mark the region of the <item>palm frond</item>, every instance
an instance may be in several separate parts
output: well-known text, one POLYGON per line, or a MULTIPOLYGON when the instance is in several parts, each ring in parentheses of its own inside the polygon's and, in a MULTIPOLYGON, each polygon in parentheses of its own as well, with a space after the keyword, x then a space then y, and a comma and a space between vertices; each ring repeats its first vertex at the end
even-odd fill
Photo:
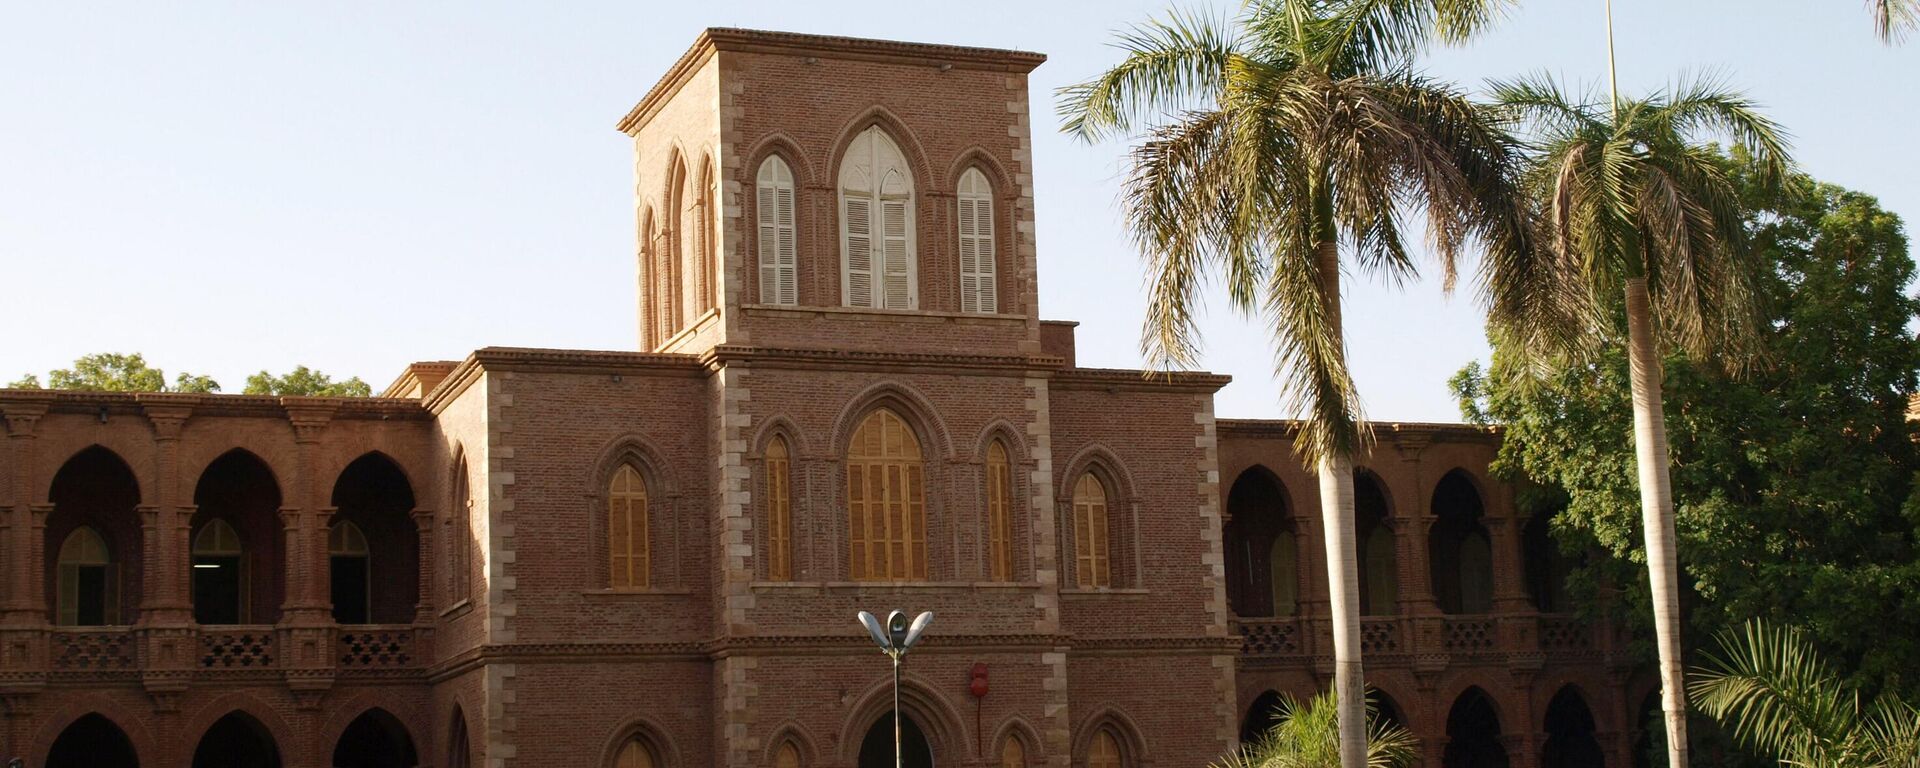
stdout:
POLYGON ((1867 0, 1867 5, 1872 16, 1876 35, 1886 44, 1901 42, 1907 33, 1920 24, 1920 4, 1913 0, 1867 0))
POLYGON ((1450 44, 1462 43, 1481 33, 1501 19, 1514 4, 1511 0, 1345 0, 1330 3, 1329 25, 1323 50, 1340 58, 1329 61, 1329 71, 1339 74, 1389 71, 1403 67, 1434 41, 1450 44))
POLYGON ((1127 53, 1122 62, 1091 80, 1057 90, 1058 112, 1064 120, 1063 131, 1087 142, 1131 132, 1141 121, 1189 109, 1207 107, 1224 86, 1225 71, 1230 60, 1237 56, 1237 43, 1226 24, 1197 14, 1173 11, 1164 19, 1147 21, 1120 34, 1114 45, 1127 53))
POLYGON ((1854 700, 1841 687, 1836 676, 1797 629, 1770 626, 1757 621, 1720 635, 1718 653, 1708 654, 1704 665, 1696 669, 1688 691, 1701 711, 1725 724, 1736 740, 1755 749, 1803 765, 1848 765, 1847 758, 1855 752, 1859 722, 1854 700))

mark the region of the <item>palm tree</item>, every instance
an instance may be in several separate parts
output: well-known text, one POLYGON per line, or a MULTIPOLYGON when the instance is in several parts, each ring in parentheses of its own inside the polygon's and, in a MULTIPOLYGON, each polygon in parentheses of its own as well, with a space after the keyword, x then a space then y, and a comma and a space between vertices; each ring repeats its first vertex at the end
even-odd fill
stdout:
POLYGON ((1714 358, 1735 368, 1746 361, 1756 335, 1741 203, 1716 149, 1700 142, 1706 135, 1722 136, 1749 153, 1761 178, 1781 178, 1789 163, 1783 132, 1744 97, 1707 80, 1684 82, 1671 91, 1628 101, 1568 97, 1551 78, 1540 76, 1493 84, 1500 108, 1527 135, 1530 167, 1525 183, 1538 203, 1546 268, 1560 277, 1535 284, 1550 290, 1541 300, 1549 310, 1518 323, 1496 316, 1490 326, 1533 368, 1549 358, 1619 339, 1604 318, 1624 301, 1638 471, 1660 665, 1669 759, 1674 768, 1687 766, 1675 530, 1668 473, 1660 346, 1674 347, 1697 358, 1714 358))
POLYGON ((1848 690, 1800 631, 1753 621, 1738 631, 1728 630, 1719 635, 1720 653, 1695 670, 1690 690, 1703 712, 1716 719, 1743 745, 1775 758, 1783 765, 1841 768, 1912 768, 1920 765, 1920 710, 1890 695, 1864 705, 1858 692, 1848 690))
MULTIPOLYGON (((1278 723, 1258 740, 1216 762, 1211 768, 1338 768, 1341 764, 1336 694, 1324 691, 1303 703, 1282 694, 1277 713, 1278 723)), ((1411 764, 1418 754, 1418 740, 1405 728, 1371 716, 1366 735, 1366 768, 1394 768, 1411 764)), ((1367 714, 1373 715, 1370 701, 1367 714)))
POLYGON ((1868 0, 1867 4, 1873 17, 1876 32, 1884 44, 1898 42, 1908 31, 1920 24, 1920 0, 1868 0))
POLYGON ((1353 459, 1371 443, 1347 364, 1341 319, 1342 242, 1353 266, 1401 280, 1417 272, 1403 235, 1403 212, 1424 211, 1429 239, 1449 290, 1455 282, 1457 256, 1473 244, 1484 246, 1480 291, 1495 316, 1526 315, 1537 293, 1526 286, 1537 274, 1524 199, 1511 173, 1518 153, 1488 113, 1455 88, 1412 72, 1411 61, 1429 39, 1461 41, 1492 23, 1506 0, 1253 0, 1231 25, 1179 13, 1135 27, 1118 40, 1126 58, 1112 69, 1060 92, 1064 131, 1088 141, 1142 134, 1122 196, 1134 238, 1146 261, 1150 293, 1141 347, 1155 367, 1190 366, 1198 357, 1196 319, 1202 287, 1214 269, 1223 276, 1231 307, 1271 324, 1282 388, 1304 419, 1295 446, 1305 464, 1318 473, 1328 560, 1343 766, 1361 768, 1365 750, 1356 555, 1353 539, 1353 459))

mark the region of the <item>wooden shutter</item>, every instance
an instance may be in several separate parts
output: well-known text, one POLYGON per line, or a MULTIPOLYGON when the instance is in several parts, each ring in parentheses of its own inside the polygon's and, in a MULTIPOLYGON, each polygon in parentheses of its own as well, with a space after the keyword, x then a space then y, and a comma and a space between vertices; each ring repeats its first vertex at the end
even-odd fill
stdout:
POLYGON ((1082 475, 1076 484, 1073 497, 1076 543, 1076 578, 1079 588, 1101 588, 1111 586, 1109 552, 1109 520, 1106 489, 1099 479, 1089 472, 1082 475))
POLYGON ((991 189, 979 169, 969 169, 962 177, 957 196, 957 210, 962 312, 997 313, 996 255, 993 232, 994 226, 991 189))
POLYGON ((650 750, 636 738, 627 742, 622 748, 616 759, 615 768, 653 768, 654 761, 650 750))
POLYGON ((613 474, 608 493, 608 549, 611 587, 617 589, 641 589, 649 586, 649 545, 647 493, 644 478, 630 465, 624 464, 613 474))
POLYGON ((882 213, 883 283, 883 307, 889 309, 913 309, 911 249, 909 228, 910 214, 910 199, 888 197, 879 201, 882 213))
POLYGON ((798 751, 792 742, 787 742, 779 749, 774 762, 774 768, 800 768, 800 759, 798 751))
POLYGON ((843 195, 843 210, 844 250, 846 257, 846 305, 857 307, 874 307, 874 241, 872 229, 873 203, 870 197, 849 193, 843 195))
POLYGON ((791 579, 790 457, 787 442, 782 438, 776 436, 767 448, 765 460, 768 506, 768 579, 778 581, 791 579))
POLYGON ((1117 742, 1109 730, 1103 729, 1096 733, 1089 746, 1086 762, 1087 768, 1121 768, 1122 764, 1121 752, 1117 742))
POLYGON ((993 581, 1013 581, 1013 563, 1010 467, 1006 449, 997 439, 989 447, 986 465, 990 575, 993 581))
POLYGON ((920 448, 913 432, 895 412, 882 408, 869 415, 853 435, 848 454, 848 497, 850 558, 849 573, 854 580, 925 580, 927 576, 924 506, 925 488, 920 448))
POLYGON ((1000 768, 1026 768, 1027 764, 1023 743, 1017 736, 1009 735, 1003 745, 1000 757, 1000 768))
POLYGON ((796 242, 794 204, 794 186, 791 170, 781 158, 775 156, 766 159, 758 176, 757 215, 759 224, 760 294, 762 303, 788 305, 797 304, 796 242))

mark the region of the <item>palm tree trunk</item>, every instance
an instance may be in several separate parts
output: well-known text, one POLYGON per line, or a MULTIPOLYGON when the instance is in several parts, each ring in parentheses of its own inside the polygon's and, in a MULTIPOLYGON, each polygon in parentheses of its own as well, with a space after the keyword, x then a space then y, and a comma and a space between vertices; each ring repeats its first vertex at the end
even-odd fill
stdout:
MULTIPOLYGON (((1323 459, 1317 467, 1327 560, 1335 662, 1334 687, 1342 768, 1367 768, 1367 731, 1361 641, 1360 599, 1354 517, 1354 472, 1351 456, 1341 452, 1323 459)), ((1331 197, 1321 200, 1321 242, 1318 248, 1317 264, 1328 325, 1343 347, 1338 243, 1332 226, 1331 197)))
POLYGON ((1662 368, 1655 348, 1646 278, 1634 277, 1626 281, 1630 374, 1635 426, 1636 455, 1662 687, 1662 698, 1670 768, 1687 768, 1686 706, 1680 628, 1678 571, 1675 543, 1676 535, 1669 476, 1668 449, 1663 413, 1662 368))

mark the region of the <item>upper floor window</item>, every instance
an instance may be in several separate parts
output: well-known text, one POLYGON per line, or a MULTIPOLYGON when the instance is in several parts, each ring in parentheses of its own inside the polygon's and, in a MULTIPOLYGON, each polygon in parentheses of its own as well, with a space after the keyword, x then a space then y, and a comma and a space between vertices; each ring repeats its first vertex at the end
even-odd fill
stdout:
POLYGON ((1103 728, 1096 732, 1089 744, 1086 760, 1086 768, 1121 768, 1123 764, 1122 753, 1117 740, 1109 730, 1103 728))
POLYGON ((914 184, 910 168, 896 143, 876 125, 865 130, 851 142, 839 170, 839 184, 843 265, 842 295, 845 306, 893 309, 917 308, 917 271, 914 231, 914 184))
POLYGON ((651 751, 646 744, 637 737, 627 741, 621 748, 616 757, 615 768, 653 768, 656 764, 651 751))
POLYGON ((607 494, 608 516, 608 545, 610 576, 609 585, 615 589, 641 589, 650 586, 649 571, 648 499, 646 484, 640 473, 630 464, 623 464, 614 472, 607 494))
POLYGON ((783 743, 775 758, 774 768, 800 768, 801 762, 798 750, 792 741, 783 743))
POLYGON ((1098 588, 1111 586, 1108 497, 1106 486, 1093 472, 1082 473, 1076 484, 1073 495, 1073 514, 1075 537, 1077 586, 1081 588, 1098 588))
POLYGON ((340 624, 365 624, 371 622, 371 561, 369 544, 362 530, 351 521, 339 521, 330 528, 328 539, 332 610, 335 621, 340 624))
POLYGON ((1023 743, 1017 735, 1009 735, 1003 744, 1000 756, 1000 768, 1027 768, 1027 761, 1023 743))
POLYGON ((463 455, 455 462, 450 514, 451 534, 446 544, 447 582, 449 600, 454 604, 471 598, 472 574, 472 555, 477 544, 474 540, 472 529, 473 500, 469 488, 467 465, 463 455))
POLYGON ((792 576, 791 514, 790 509, 790 451, 784 437, 776 436, 768 444, 765 456, 765 470, 767 486, 768 560, 768 579, 776 581, 790 580, 792 576))
POLYGON ((75 529, 66 537, 59 551, 57 563, 57 594, 58 624, 69 626, 100 626, 118 623, 118 566, 112 559, 104 539, 92 527, 82 526, 75 529))
POLYGON ((245 565, 241 541, 235 529, 223 519, 213 519, 202 525, 192 540, 191 557, 191 580, 195 621, 203 625, 240 624, 247 613, 245 602, 247 597, 245 565))
POLYGON ((989 445, 986 464, 987 519, 989 546, 990 576, 993 581, 1012 581, 1014 572, 1011 473, 1011 468, 1006 448, 998 439, 989 445))
POLYGON ((965 312, 994 313, 998 311, 992 190, 984 174, 977 168, 969 168, 961 177, 956 193, 959 249, 961 310, 965 312))
POLYGON ((926 554, 925 492, 921 451, 916 437, 901 417, 890 409, 880 408, 868 415, 855 432, 848 450, 847 468, 850 556, 850 577, 856 580, 926 580, 928 572, 926 554))
POLYGON ((780 156, 769 156, 758 170, 756 206, 758 225, 758 248, 760 271, 760 302, 766 304, 797 305, 795 202, 794 178, 788 165, 780 156))

